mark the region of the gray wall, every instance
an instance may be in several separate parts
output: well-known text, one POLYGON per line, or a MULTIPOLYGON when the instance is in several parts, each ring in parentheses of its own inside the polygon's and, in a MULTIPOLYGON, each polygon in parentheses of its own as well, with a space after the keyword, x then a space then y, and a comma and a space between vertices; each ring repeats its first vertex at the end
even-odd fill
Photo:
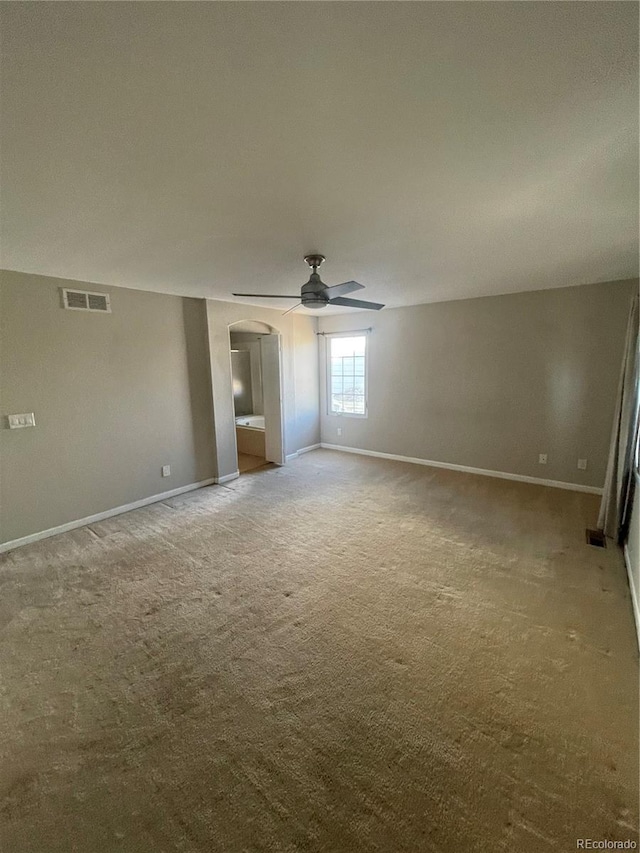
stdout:
POLYGON ((369 341, 369 413, 367 419, 327 415, 324 344, 321 361, 321 436, 326 443, 598 487, 603 485, 630 298, 637 281, 625 281, 464 300, 320 318, 320 331, 341 331, 373 326, 369 341), (577 458, 588 458, 588 470, 577 470, 577 458), (538 465, 538 453, 548 453, 548 465, 538 465))
POLYGON ((315 317, 292 313, 284 317, 282 311, 214 300, 207 300, 212 380, 214 392, 214 412, 218 476, 227 476, 237 471, 237 458, 235 452, 235 428, 232 398, 230 354, 230 325, 243 321, 253 321, 266 326, 252 331, 266 333, 270 326, 282 335, 284 401, 284 420, 285 452, 288 454, 320 442, 320 431, 318 411, 319 389, 318 351, 316 332, 317 322, 315 317))
POLYGON ((204 301, 61 280, 4 271, 0 280, 0 542, 12 540, 188 484, 215 477, 215 463, 206 306, 204 301), (62 310, 58 288, 64 286, 111 293, 112 314, 101 314, 62 310), (34 411, 36 428, 7 430, 6 414, 34 411), (171 477, 161 478, 161 465, 171 464, 171 477))

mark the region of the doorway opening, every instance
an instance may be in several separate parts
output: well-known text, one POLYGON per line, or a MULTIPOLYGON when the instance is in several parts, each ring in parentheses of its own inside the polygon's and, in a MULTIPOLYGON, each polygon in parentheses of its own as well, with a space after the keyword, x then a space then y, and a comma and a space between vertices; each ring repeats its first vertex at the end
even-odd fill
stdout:
POLYGON ((229 326, 233 402, 236 448, 239 474, 243 474, 262 468, 270 463, 281 465, 285 463, 283 434, 281 349, 280 336, 276 330, 265 324, 253 321, 243 321, 229 326))

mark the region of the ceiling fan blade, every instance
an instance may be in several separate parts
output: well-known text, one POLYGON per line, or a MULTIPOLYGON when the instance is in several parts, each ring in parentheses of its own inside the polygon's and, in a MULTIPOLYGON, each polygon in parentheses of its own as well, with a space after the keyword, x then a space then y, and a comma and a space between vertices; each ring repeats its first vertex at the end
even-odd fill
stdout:
POLYGON ((285 316, 298 308, 302 305, 302 302, 300 302, 296 305, 284 312, 282 316, 285 316))
POLYGON ((346 298, 338 297, 329 300, 329 304, 373 310, 379 310, 385 307, 384 304, 346 298))
POLYGON ((258 298, 272 298, 295 299, 299 299, 301 295, 289 296, 282 295, 264 294, 265 293, 259 294, 235 293, 233 292, 233 296, 247 297, 258 298))
POLYGON ((364 289, 364 286, 355 281, 348 281, 337 285, 326 288, 325 293, 330 299, 336 297, 342 296, 360 289, 364 289))

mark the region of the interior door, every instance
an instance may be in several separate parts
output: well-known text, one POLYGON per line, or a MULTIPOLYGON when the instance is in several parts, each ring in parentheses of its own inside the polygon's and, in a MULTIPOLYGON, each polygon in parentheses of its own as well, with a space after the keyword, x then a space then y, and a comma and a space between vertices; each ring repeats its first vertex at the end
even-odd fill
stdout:
POLYGON ((285 465, 283 417, 283 402, 281 368, 281 350, 280 335, 276 334, 265 335, 260 339, 263 387, 263 401, 265 421, 265 460, 281 465, 285 465))

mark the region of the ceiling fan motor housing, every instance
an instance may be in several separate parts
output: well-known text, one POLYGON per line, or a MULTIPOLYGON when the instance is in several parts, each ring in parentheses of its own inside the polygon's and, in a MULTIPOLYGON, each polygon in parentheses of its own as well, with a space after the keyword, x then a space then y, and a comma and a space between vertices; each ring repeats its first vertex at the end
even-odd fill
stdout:
POLYGON ((323 308, 327 305, 329 300, 325 293, 327 287, 322 281, 314 266, 314 271, 313 271, 308 282, 301 287, 301 301, 303 306, 308 308, 315 309, 323 308))

